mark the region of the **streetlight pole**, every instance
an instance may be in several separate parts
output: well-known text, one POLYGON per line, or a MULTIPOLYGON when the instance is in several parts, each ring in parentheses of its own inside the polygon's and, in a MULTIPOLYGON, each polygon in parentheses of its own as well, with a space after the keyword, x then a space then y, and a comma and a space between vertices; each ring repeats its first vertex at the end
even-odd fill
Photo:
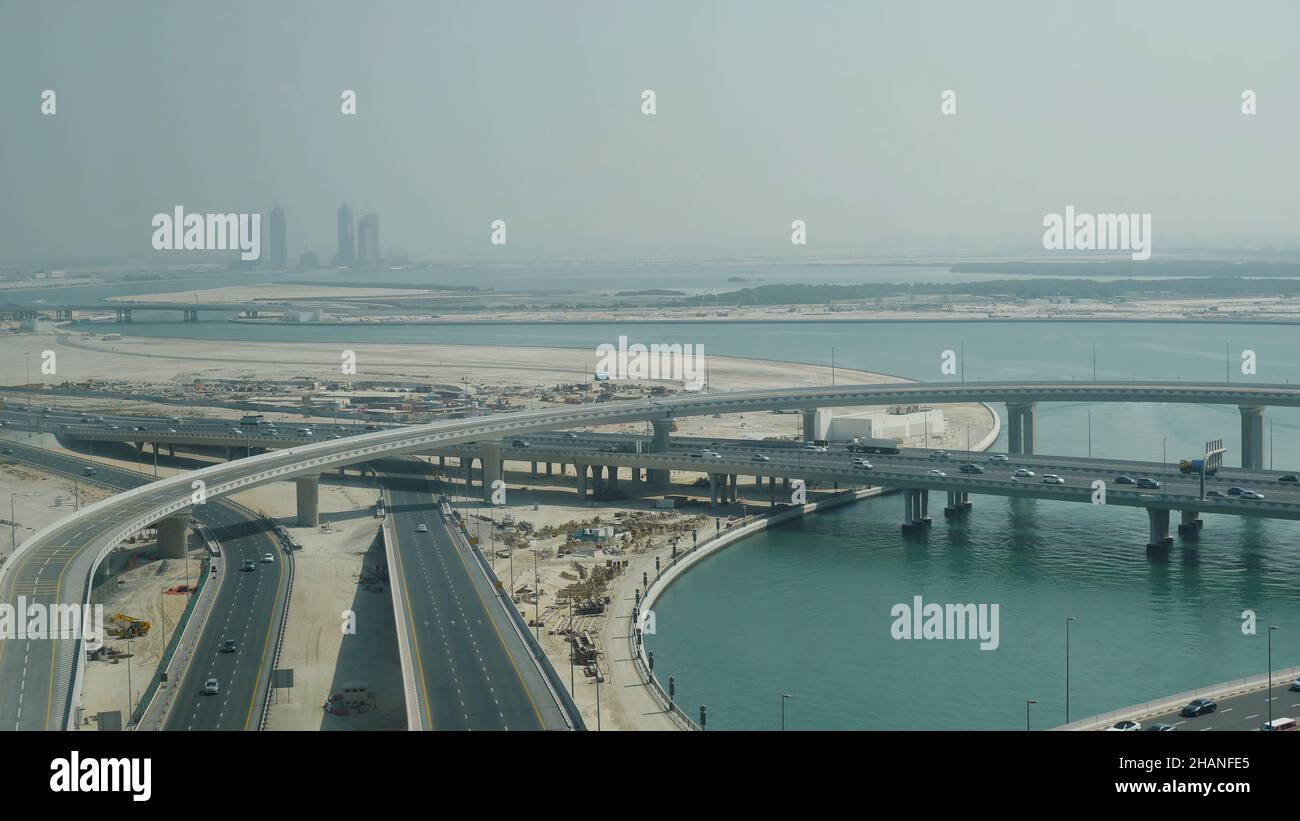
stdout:
POLYGON ((1268 639, 1268 688, 1266 698, 1268 705, 1268 710, 1270 729, 1273 719, 1273 713, 1272 702, 1273 700, 1272 691, 1271 637, 1273 632, 1279 629, 1277 626, 1270 626, 1267 631, 1268 639))
POLYGON ((786 711, 785 707, 786 701, 792 697, 790 694, 782 694, 781 701, 781 731, 785 731, 785 717, 786 711))
MULTIPOLYGON (((1087 442, 1088 458, 1091 459, 1092 457, 1091 422, 1091 409, 1087 408, 1087 442)), ((1095 379, 1095 373, 1094 375, 1094 381, 1095 379)))
POLYGON ((1030 705, 1037 704, 1039 700, 1033 699, 1026 699, 1026 731, 1030 731, 1030 705))
POLYGON ((1069 724, 1070 706, 1070 623, 1076 620, 1075 617, 1067 617, 1066 622, 1066 685, 1065 691, 1066 703, 1065 708, 1066 720, 1066 724, 1069 724))

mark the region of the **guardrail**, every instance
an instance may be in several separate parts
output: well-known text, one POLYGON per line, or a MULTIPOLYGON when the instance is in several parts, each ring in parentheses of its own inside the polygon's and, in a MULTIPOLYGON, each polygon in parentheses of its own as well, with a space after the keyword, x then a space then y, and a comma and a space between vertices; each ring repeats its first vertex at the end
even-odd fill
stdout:
MULTIPOLYGON (((1269 677, 1267 673, 1191 690, 1113 711, 1092 716, 1052 728, 1054 730, 1074 731, 1102 729, 1122 720, 1138 720, 1179 708, 1195 698, 1222 698, 1260 690, 1268 686, 1269 677)), ((1300 677, 1300 666, 1273 670, 1271 681, 1275 684, 1300 677)))
POLYGON ((292 596, 295 573, 295 560, 293 554, 295 547, 295 542, 285 529, 269 517, 263 515, 261 518, 270 524, 285 557, 288 576, 276 642, 270 661, 266 691, 263 708, 258 725, 258 730, 265 730, 269 717, 275 672, 283 646, 292 596))
MULTIPOLYGON (((399 658, 403 677, 408 730, 425 730, 422 714, 414 660, 412 656, 408 633, 409 626, 406 617, 406 603, 408 594, 398 568, 403 567, 396 553, 396 543, 390 533, 390 520, 386 515, 379 526, 379 536, 384 542, 386 560, 389 568, 389 586, 397 631, 399 658)), ((381 478, 381 493, 385 492, 381 478)))
POLYGON ((505 588, 478 547, 469 541, 465 522, 462 518, 458 526, 452 526, 453 533, 473 555, 477 564, 487 579, 534 663, 541 673, 567 724, 574 730, 586 730, 581 713, 560 677, 548 660, 545 653, 513 601, 513 596, 504 596, 505 588))
MULTIPOLYGON (((198 583, 190 593, 186 606, 173 629, 173 633, 161 657, 149 685, 138 701, 128 723, 128 729, 138 728, 140 722, 148 711, 161 684, 163 674, 167 671, 183 637, 184 633, 206 587, 210 574, 209 570, 210 560, 205 556, 201 561, 198 583)), ((206 543, 209 537, 205 534, 199 533, 206 543)))

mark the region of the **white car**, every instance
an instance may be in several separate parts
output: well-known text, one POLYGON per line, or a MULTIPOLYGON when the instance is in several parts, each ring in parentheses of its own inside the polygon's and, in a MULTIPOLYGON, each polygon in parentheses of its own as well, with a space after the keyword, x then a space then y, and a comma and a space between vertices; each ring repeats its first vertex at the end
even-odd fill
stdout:
POLYGON ((1031 470, 1024 468, 1020 468, 1013 472, 1013 478, 1033 478, 1036 474, 1031 470))
POLYGON ((934 459, 947 459, 951 456, 948 452, 940 450, 936 451, 932 451, 929 455, 929 458, 934 459))
POLYGON ((1142 726, 1140 722, 1128 720, 1121 721, 1110 727, 1106 728, 1107 731, 1136 731, 1141 730, 1142 726))
POLYGON ((218 679, 214 678, 210 678, 206 680, 201 692, 204 695, 217 695, 220 691, 220 684, 218 679))
POLYGON ((861 458, 855 458, 852 463, 855 468, 870 470, 875 467, 868 460, 861 458))
POLYGON ((427 525, 423 523, 419 523, 416 528, 416 533, 427 533, 428 531, 427 525))
POLYGON ((1256 491, 1246 490, 1238 496, 1240 499, 1257 500, 1262 500, 1266 497, 1263 494, 1256 491))
POLYGON ((265 553, 261 559, 262 563, 274 563, 274 557, 272 553, 265 553))
POLYGON ((1005 454, 993 454, 988 457, 988 461, 993 462, 1009 462, 1009 457, 1005 454))
POLYGON ((722 456, 716 452, 709 450, 705 450, 701 452, 701 457, 709 459, 721 460, 722 456))
POLYGON ((1052 474, 1045 474, 1042 479, 1042 483, 1047 484, 1061 485, 1065 484, 1065 480, 1058 475, 1052 474))
POLYGON ((755 453, 752 457, 752 461, 769 462, 771 461, 771 457, 764 454, 755 453))
POLYGON ((1294 691, 1300 692, 1300 678, 1298 678, 1293 681, 1289 687, 1289 690, 1294 691))
POLYGON ((928 476, 935 477, 946 477, 947 475, 944 471, 936 469, 930 469, 927 474, 928 476))

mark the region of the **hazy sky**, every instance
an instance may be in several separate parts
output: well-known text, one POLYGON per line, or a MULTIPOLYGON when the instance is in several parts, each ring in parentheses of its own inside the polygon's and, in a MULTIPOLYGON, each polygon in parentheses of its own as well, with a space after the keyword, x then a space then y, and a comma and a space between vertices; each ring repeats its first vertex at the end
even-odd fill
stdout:
POLYGON ((152 215, 180 204, 193 211, 287 211, 290 258, 310 248, 327 260, 335 251, 335 209, 341 201, 380 213, 383 251, 438 258, 910 255, 1040 249, 1043 216, 1070 205, 1087 212, 1151 212, 1155 247, 1300 246, 1300 5, 1293 2, 839 2, 552 0, 425 2, 196 2, 0 2, 0 261, 51 265, 83 257, 149 257, 152 215), (789 245, 793 219, 808 222, 808 247, 789 245), (507 220, 508 246, 488 243, 493 219, 507 220), (339 113, 344 88, 358 94, 357 116, 339 113), (957 116, 939 114, 944 89, 957 92, 957 116), (40 114, 42 90, 57 91, 57 114, 40 114), (1242 90, 1258 94, 1258 115, 1241 114, 1242 90), (657 92, 657 114, 641 114, 642 89, 657 92))

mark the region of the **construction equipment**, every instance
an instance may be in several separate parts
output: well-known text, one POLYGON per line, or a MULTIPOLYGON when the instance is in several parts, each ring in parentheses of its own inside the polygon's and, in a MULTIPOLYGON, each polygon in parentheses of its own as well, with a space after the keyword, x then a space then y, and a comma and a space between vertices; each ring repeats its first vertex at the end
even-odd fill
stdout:
POLYGON ((105 629, 109 636, 116 638, 138 638, 147 635, 151 627, 150 622, 119 613, 108 619, 105 629))

